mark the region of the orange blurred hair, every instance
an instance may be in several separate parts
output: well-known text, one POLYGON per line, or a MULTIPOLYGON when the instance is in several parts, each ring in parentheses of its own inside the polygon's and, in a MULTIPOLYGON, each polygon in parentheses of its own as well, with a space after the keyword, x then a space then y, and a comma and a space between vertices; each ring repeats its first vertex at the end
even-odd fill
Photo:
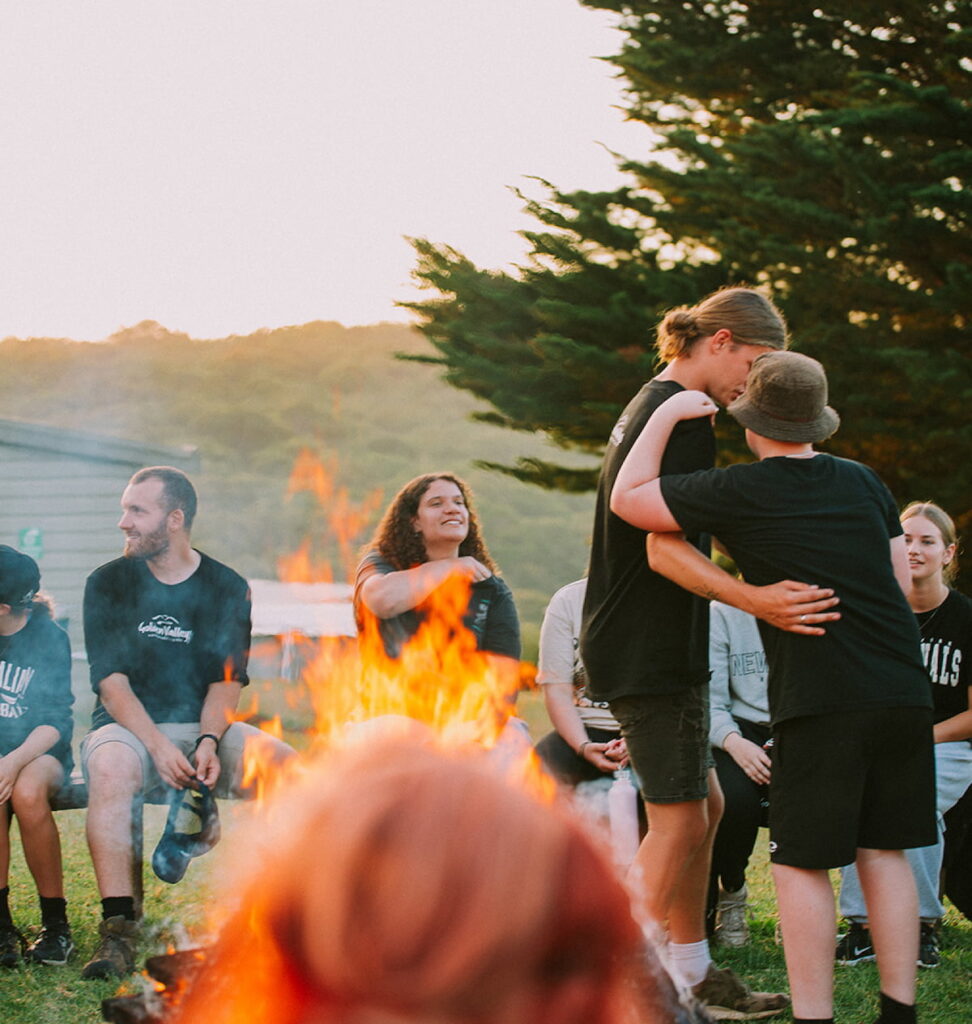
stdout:
POLYGON ((634 964, 642 974, 646 956, 641 931, 631 917, 627 896, 605 859, 576 822, 498 776, 483 754, 446 754, 413 741, 383 739, 340 753, 289 796, 276 818, 286 825, 268 856, 265 837, 254 840, 250 875, 232 898, 238 905, 175 1016, 176 1024, 385 1024, 389 1022, 481 1022, 485 1024, 659 1024, 676 1018, 654 1014, 630 977, 634 964))

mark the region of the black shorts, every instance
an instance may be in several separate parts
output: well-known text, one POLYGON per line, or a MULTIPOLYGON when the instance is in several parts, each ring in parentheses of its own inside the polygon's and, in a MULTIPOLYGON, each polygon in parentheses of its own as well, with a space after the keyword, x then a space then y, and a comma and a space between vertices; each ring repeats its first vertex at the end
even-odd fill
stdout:
POLYGON ((931 709, 894 707, 802 717, 784 721, 774 729, 769 817, 771 862, 808 869, 831 869, 853 863, 858 848, 895 850, 931 845, 936 842, 934 750, 931 709))
POLYGON ((707 683, 670 695, 628 695, 609 700, 610 710, 620 725, 632 766, 641 782, 641 792, 648 803, 672 803, 703 800, 708 796, 708 772, 714 765, 709 742, 709 697, 707 683))

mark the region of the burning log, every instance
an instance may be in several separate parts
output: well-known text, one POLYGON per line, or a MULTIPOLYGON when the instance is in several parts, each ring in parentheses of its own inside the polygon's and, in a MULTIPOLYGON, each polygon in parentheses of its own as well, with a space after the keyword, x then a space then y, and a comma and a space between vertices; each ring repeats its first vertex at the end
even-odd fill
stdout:
POLYGON ((101 1006, 103 1020, 111 1024, 163 1024, 169 1017, 194 977, 205 964, 207 957, 206 951, 201 949, 192 949, 149 957, 145 963, 145 989, 142 993, 119 995, 103 1000, 101 1006))

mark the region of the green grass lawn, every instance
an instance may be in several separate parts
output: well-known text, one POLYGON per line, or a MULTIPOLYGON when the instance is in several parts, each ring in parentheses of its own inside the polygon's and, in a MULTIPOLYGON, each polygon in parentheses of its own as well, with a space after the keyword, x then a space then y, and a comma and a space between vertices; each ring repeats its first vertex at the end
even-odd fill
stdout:
MULTIPOLYGON (((93 874, 85 843, 83 811, 68 811, 57 814, 63 843, 69 914, 79 952, 67 968, 23 967, 0 974, 0 1024, 93 1024, 101 1020, 100 1001, 118 990, 114 982, 81 982, 80 969, 96 943, 99 906, 93 874)), ((163 884, 146 868, 143 955, 183 946, 207 931, 209 875, 221 868, 220 848, 192 863, 184 880, 174 887, 163 884)), ((942 931, 942 966, 919 974, 919 998, 922 1024, 972 1024, 972 924, 950 907, 942 931)), ((782 950, 774 941, 776 911, 764 841, 758 846, 748 877, 752 908, 752 941, 745 949, 717 949, 718 963, 731 966, 756 988, 778 991, 787 988, 782 950)), ((842 1024, 871 1024, 876 1015, 878 982, 875 966, 836 967, 836 1020, 842 1024)), ((39 920, 33 887, 15 837, 11 878, 11 903, 16 923, 29 935, 36 930, 39 920)), ((528 694, 521 698, 521 712, 536 737, 550 727, 537 695, 528 694)), ((146 807, 146 860, 150 856, 164 821, 164 808, 146 807)), ((221 804, 224 832, 231 832, 239 805, 221 804)), ((137 979, 127 987, 138 987, 137 979)))

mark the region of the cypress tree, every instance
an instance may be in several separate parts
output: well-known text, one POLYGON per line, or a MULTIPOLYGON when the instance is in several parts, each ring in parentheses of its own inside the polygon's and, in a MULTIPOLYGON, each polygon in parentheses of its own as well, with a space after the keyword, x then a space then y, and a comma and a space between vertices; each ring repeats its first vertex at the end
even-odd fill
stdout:
MULTIPOLYGON (((563 192, 541 181, 542 198, 523 198, 538 227, 526 233, 531 255, 512 275, 477 268, 452 248, 417 239, 416 278, 439 294, 411 304, 449 382, 482 397, 491 407, 482 417, 519 431, 545 431, 563 450, 599 454, 621 407, 653 371, 653 328, 667 308, 693 303, 719 285, 745 283, 766 288, 786 313, 797 348, 824 362, 843 424, 828 450, 874 465, 900 501, 932 497, 972 527, 972 325, 969 321, 972 290, 972 108, 972 6, 967 2, 794 2, 790 0, 627 0, 583 0, 586 6, 619 12, 626 37, 620 53, 610 58, 626 79, 628 114, 646 127, 646 154, 624 160, 625 185, 613 192, 563 192)), ((535 459, 497 468, 543 486, 577 490, 592 486, 597 472, 535 459)), ((723 421, 723 451, 730 460, 743 452, 738 430, 723 421)))

